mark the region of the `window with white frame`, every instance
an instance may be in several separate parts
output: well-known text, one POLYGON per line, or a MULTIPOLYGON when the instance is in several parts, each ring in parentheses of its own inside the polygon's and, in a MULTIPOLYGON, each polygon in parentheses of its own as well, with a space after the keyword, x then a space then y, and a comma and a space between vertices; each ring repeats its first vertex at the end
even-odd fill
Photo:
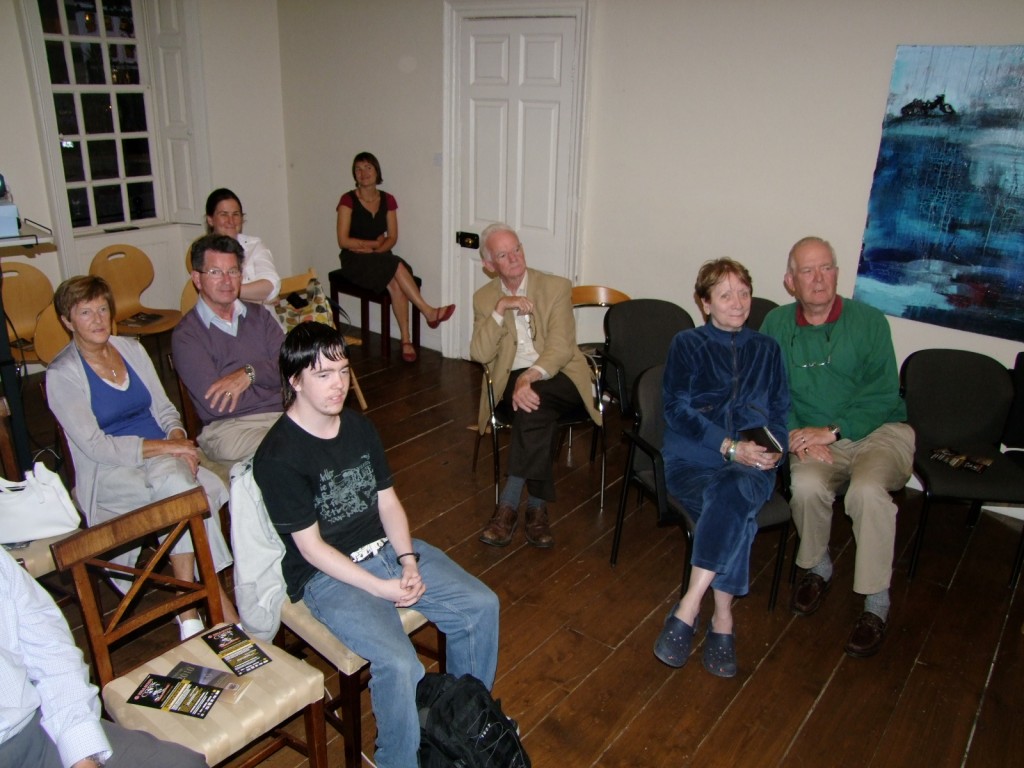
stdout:
POLYGON ((68 205, 72 228, 78 229, 133 224, 156 219, 160 216, 150 88, 147 82, 144 41, 137 31, 138 18, 130 0, 37 0, 68 205))

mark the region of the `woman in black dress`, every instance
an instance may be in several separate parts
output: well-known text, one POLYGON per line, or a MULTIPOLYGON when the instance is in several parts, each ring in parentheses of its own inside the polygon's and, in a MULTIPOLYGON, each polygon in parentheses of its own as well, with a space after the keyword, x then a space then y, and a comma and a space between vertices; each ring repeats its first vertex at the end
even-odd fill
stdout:
POLYGON ((352 168, 356 188, 342 196, 337 207, 337 231, 342 273, 350 281, 368 290, 378 292, 387 289, 391 297, 393 310, 400 329, 403 361, 412 362, 416 360, 416 351, 411 341, 408 303, 413 303, 427 319, 428 327, 435 328, 452 316, 456 305, 434 307, 424 300, 413 278, 412 267, 391 251, 398 239, 397 202, 393 196, 376 188, 382 180, 379 161, 372 153, 362 152, 354 158, 352 168))

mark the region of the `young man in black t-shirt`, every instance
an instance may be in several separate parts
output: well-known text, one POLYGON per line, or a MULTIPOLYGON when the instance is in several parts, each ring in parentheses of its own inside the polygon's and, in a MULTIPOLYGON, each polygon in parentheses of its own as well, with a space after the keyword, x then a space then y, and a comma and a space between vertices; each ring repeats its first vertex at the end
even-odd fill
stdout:
POLYGON ((490 688, 495 676, 498 645, 498 599, 491 590, 431 545, 411 538, 407 516, 397 496, 381 441, 373 425, 361 414, 343 409, 349 386, 349 363, 341 334, 320 323, 304 323, 291 330, 280 351, 280 368, 284 385, 285 415, 272 427, 254 456, 254 474, 272 521, 285 545, 283 572, 291 600, 303 599, 313 615, 354 651, 370 661, 372 702, 378 728, 375 762, 380 768, 416 765, 420 730, 415 703, 416 686, 425 672, 398 618, 397 607, 414 607, 447 634, 447 670, 454 675, 472 674, 490 688))

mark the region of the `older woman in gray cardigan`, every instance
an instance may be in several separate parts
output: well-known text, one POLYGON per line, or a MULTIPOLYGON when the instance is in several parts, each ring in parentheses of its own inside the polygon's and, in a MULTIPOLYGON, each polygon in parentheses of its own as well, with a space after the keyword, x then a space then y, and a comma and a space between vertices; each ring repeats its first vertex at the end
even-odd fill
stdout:
MULTIPOLYGON (((147 352, 136 339, 112 336, 113 298, 107 283, 100 277, 82 276, 69 279, 59 286, 54 297, 55 310, 73 338, 48 367, 46 377, 49 406, 67 434, 76 473, 75 494, 90 526, 202 484, 212 510, 217 510, 228 498, 224 483, 212 473, 198 465, 198 448, 188 439, 176 409, 168 399, 147 352)), ((185 537, 173 548, 170 560, 175 577, 189 581, 194 579, 194 554, 190 537, 185 537)), ((211 515, 206 524, 214 563, 220 571, 233 560, 221 533, 217 515, 211 515)), ((203 629, 195 609, 178 616, 183 639, 203 629)), ((237 622, 235 609, 221 587, 226 619, 237 622)), ((124 558, 136 559, 137 551, 124 558)))

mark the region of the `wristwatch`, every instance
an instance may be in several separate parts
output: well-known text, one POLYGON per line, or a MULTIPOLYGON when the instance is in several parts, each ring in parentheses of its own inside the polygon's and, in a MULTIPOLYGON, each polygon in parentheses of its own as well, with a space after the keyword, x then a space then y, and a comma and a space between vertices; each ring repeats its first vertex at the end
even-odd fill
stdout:
POLYGON ((842 439, 839 425, 835 424, 830 424, 825 427, 834 435, 836 441, 842 439))
POLYGON ((252 385, 255 383, 256 375, 254 367, 250 364, 246 364, 244 367, 245 372, 247 375, 249 380, 249 384, 252 385))

